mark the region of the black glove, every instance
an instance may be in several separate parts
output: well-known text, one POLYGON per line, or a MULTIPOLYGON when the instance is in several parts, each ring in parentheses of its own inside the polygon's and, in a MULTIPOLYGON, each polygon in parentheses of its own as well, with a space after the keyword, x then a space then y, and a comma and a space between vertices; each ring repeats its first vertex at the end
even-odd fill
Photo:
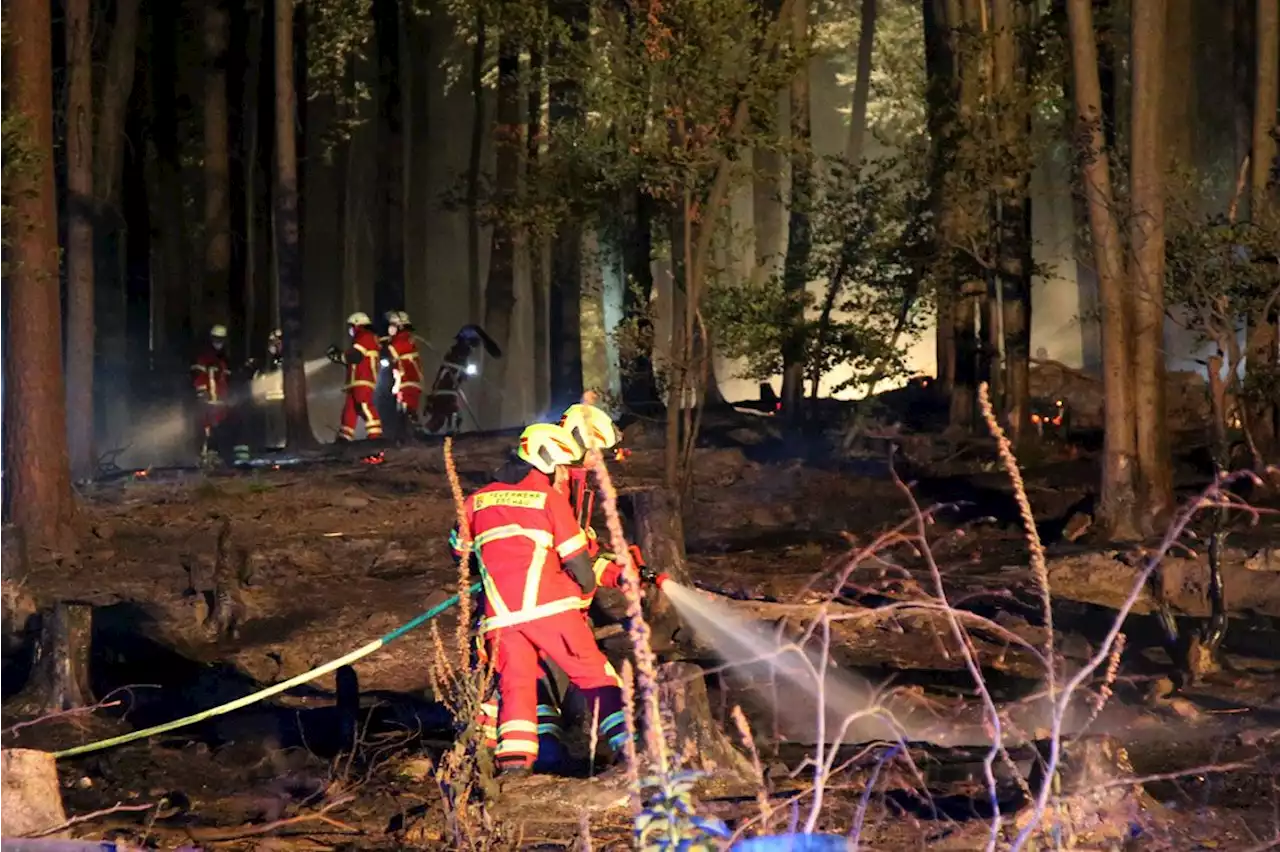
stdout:
POLYGON ((331 345, 326 352, 326 356, 332 363, 339 364, 346 363, 342 352, 337 345, 331 345))

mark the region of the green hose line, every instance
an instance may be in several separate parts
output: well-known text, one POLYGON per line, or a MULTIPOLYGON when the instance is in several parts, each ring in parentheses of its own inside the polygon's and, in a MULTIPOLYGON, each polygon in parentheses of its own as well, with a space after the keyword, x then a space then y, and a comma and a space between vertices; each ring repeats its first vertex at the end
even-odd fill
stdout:
MULTIPOLYGON (((199 713, 155 726, 97 742, 55 752, 53 756, 58 759, 80 755, 113 747, 170 731, 245 707, 315 679, 352 663, 374 652, 458 604, 459 596, 455 594, 402 626, 363 646, 335 660, 260 691, 199 713)), ((468 593, 473 596, 481 590, 481 583, 474 583, 468 593)))

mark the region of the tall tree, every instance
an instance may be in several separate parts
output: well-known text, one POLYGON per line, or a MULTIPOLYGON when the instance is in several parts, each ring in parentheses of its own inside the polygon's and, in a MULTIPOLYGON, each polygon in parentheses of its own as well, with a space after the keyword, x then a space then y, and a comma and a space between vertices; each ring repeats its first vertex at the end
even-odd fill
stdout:
POLYGON ((483 293, 480 277, 480 250, 481 232, 480 215, 483 149, 484 135, 486 131, 484 74, 487 51, 487 22, 485 16, 485 5, 481 3, 476 6, 475 33, 471 61, 471 82, 473 107, 466 194, 469 301, 472 321, 479 321, 483 305, 483 293))
MULTIPOLYGON (((515 302, 515 273, 516 227, 510 216, 519 194, 519 173, 522 148, 522 123, 520 93, 520 55, 515 4, 509 0, 502 7, 498 45, 498 91, 495 136, 496 160, 496 195, 494 199, 495 214, 485 302, 484 327, 503 350, 509 350, 515 302)), ((489 383, 499 395, 489 415, 501 423, 507 359, 495 359, 489 368, 489 383)))
MULTIPOLYGON (((204 40, 204 173, 204 287, 197 320, 205 333, 209 324, 229 322, 229 278, 231 267, 231 223, 228 97, 226 64, 229 38, 229 16, 221 0, 204 0, 203 36, 204 40)), ((244 330, 236 329, 237 340, 244 330)))
MULTIPOLYGON (((583 226, 577 211, 571 211, 558 225, 551 251, 551 285, 549 318, 552 371, 551 376, 551 399, 554 406, 565 406, 579 400, 583 391, 581 322, 583 226)), ((577 78, 571 59, 586 41, 589 23, 589 8, 585 0, 551 0, 549 12, 558 25, 550 45, 550 67, 554 72, 549 82, 549 116, 554 144, 572 144, 570 138, 585 120, 581 82, 577 78)))
MULTIPOLYGON (((1277 116, 1278 88, 1280 84, 1280 3, 1260 0, 1256 3, 1256 34, 1254 104, 1252 127, 1250 200, 1252 221, 1275 226, 1278 213, 1276 187, 1271 178, 1277 157, 1277 133, 1280 129, 1280 120, 1277 116)), ((1280 319, 1275 312, 1280 311, 1280 299, 1273 299, 1250 318, 1247 345, 1247 369, 1255 374, 1255 383, 1259 389, 1252 394, 1247 414, 1250 431, 1261 452, 1270 457, 1280 448, 1280 424, 1273 379, 1279 366, 1275 356, 1280 319)))
POLYGON ((1104 407, 1104 453, 1098 514, 1100 526, 1108 538, 1126 540, 1139 537, 1134 517, 1136 502, 1135 486, 1136 466, 1135 432, 1132 410, 1133 373, 1128 343, 1128 315, 1130 308, 1126 292, 1123 248, 1116 214, 1104 120, 1097 47, 1091 0, 1067 0, 1077 131, 1074 136, 1080 143, 1080 175, 1087 208, 1094 266, 1097 270, 1101 312, 1104 407))
POLYGON ((67 451, 66 409, 61 346, 61 320, 54 164, 51 5, 47 0, 13 0, 7 6, 6 27, 14 36, 3 55, 7 100, 6 130, 16 134, 14 143, 7 139, 4 188, 11 214, 5 235, 11 246, 7 286, 8 316, 4 364, 5 415, 4 419, 7 499, 11 518, 24 535, 28 553, 66 552, 70 525, 75 513, 67 451), (13 147, 19 147, 21 156, 11 163, 13 147))
POLYGON ((90 0, 68 0, 65 27, 68 74, 66 120, 67 191, 68 209, 67 242, 67 409, 72 415, 68 420, 68 448, 72 475, 78 480, 95 474, 93 385, 95 364, 94 299, 93 172, 92 126, 93 122, 92 55, 90 0))
POLYGON ((1030 178, 1029 161, 1023 152, 1030 130, 1029 69, 1027 51, 1018 49, 1019 15, 1012 0, 994 0, 992 6, 994 103, 1003 168, 997 198, 999 212, 998 233, 997 281, 1000 288, 1005 351, 1003 400, 1010 437, 1016 442, 1029 422, 1030 382, 1031 245, 1029 184, 1030 178))
POLYGON ((856 74, 852 98, 850 120, 844 157, 855 166, 862 158, 867 126, 867 115, 877 13, 877 0, 862 0, 860 28, 856 60, 856 74))
MULTIPOLYGON (((954 203, 954 193, 950 192, 947 179, 952 150, 951 137, 954 132, 957 95, 958 59, 953 31, 959 16, 959 0, 923 0, 922 5, 922 22, 925 39, 926 91, 926 125, 930 139, 930 185, 933 189, 932 205, 939 224, 937 246, 939 255, 944 254, 953 216, 950 210, 954 203)), ((936 313, 936 373, 940 387, 950 395, 954 386, 956 370, 955 328, 954 321, 956 298, 953 276, 948 273, 938 277, 935 291, 936 313)))
POLYGON ((403 26, 400 11, 401 0, 374 0, 373 7, 381 99, 377 134, 379 139, 377 165, 379 191, 380 226, 375 232, 378 236, 378 263, 374 294, 375 310, 379 314, 404 308, 405 289, 404 190, 405 186, 404 127, 404 100, 402 96, 403 65, 410 59, 401 53, 403 26))
POLYGON ((276 168, 274 197, 276 265, 283 336, 283 382, 285 397, 286 439, 289 447, 302 448, 314 445, 316 440, 310 424, 307 399, 307 381, 302 347, 303 335, 303 312, 299 223, 297 144, 295 127, 297 102, 294 79, 294 0, 275 0, 275 136, 276 168))
POLYGON ((1160 133, 1163 101, 1166 0, 1134 0, 1131 13, 1132 41, 1132 63, 1130 163, 1130 196, 1132 207, 1129 230, 1133 310, 1134 378, 1134 403, 1140 503, 1139 521, 1148 535, 1173 507, 1172 469, 1166 421, 1166 388, 1164 343, 1165 213, 1164 180, 1165 154, 1160 133))
POLYGON ((788 237, 783 276, 785 288, 793 300, 791 322, 782 349, 783 371, 781 396, 784 416, 790 424, 798 423, 802 410, 805 357, 804 296, 808 282, 812 239, 810 223, 813 183, 813 162, 810 121, 809 7, 807 0, 793 0, 790 10, 791 49, 800 58, 790 86, 791 169, 788 237))
MULTIPOLYGON (((535 231, 528 234, 528 244, 533 316, 533 346, 534 404, 535 410, 544 411, 549 404, 550 382, 549 313, 549 272, 544 242, 535 231)), ((541 161, 543 137, 545 35, 540 16, 537 24, 531 28, 529 48, 529 81, 527 96, 526 172, 531 183, 541 161)))

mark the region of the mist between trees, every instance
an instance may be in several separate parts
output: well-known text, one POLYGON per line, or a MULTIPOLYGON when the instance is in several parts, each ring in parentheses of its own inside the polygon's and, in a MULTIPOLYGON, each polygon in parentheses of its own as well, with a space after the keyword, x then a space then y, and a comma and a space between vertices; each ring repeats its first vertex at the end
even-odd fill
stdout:
POLYGON ((73 513, 70 479, 92 475, 102 452, 129 444, 139 424, 184 395, 189 351, 214 322, 229 325, 233 359, 256 354, 272 328, 284 327, 288 429, 293 444, 314 442, 337 377, 303 370, 337 337, 348 312, 408 309, 437 358, 459 325, 478 321, 509 354, 489 367, 477 407, 486 426, 518 424, 597 387, 637 410, 665 417, 669 484, 685 480, 702 408, 760 379, 777 382, 786 426, 801 430, 820 394, 864 395, 921 372, 937 376, 956 431, 976 428, 976 386, 986 380, 1015 442, 1028 430, 1034 353, 1101 376, 1107 408, 1101 515, 1116 536, 1151 532, 1172 507, 1164 373, 1172 366, 1209 370, 1218 455, 1238 432, 1254 466, 1273 456, 1276 439, 1276 185, 1277 9, 1268 2, 939 0, 687 0, 622 4, 589 0, 277 0, 273 2, 14 0, 5 19, 6 509, 36 540, 55 548, 73 513))

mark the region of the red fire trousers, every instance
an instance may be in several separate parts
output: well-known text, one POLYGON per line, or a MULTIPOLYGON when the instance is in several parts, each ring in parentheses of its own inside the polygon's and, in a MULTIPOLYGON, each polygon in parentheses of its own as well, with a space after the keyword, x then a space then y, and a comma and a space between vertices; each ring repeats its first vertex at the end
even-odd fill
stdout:
POLYGON ((351 388, 347 392, 341 418, 340 437, 345 440, 354 440, 359 419, 364 418, 367 438, 373 439, 383 437, 382 424, 373 403, 373 390, 366 388, 351 388))
POLYGON ((541 671, 539 656, 543 655, 563 669, 570 682, 582 692, 588 710, 598 721, 600 738, 616 751, 623 747, 627 735, 619 677, 597 645, 592 631, 581 612, 567 612, 499 629, 488 634, 489 652, 494 660, 499 692, 498 739, 496 759, 499 766, 532 766, 538 754, 538 682, 541 671))

